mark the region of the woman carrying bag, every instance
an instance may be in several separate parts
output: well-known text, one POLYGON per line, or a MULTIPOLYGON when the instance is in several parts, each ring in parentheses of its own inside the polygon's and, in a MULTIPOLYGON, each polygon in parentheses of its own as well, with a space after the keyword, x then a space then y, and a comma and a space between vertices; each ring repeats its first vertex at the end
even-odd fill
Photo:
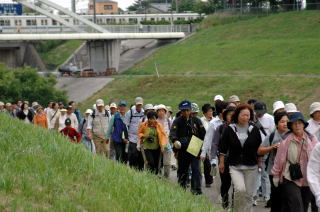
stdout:
POLYGON ((272 167, 273 183, 276 188, 280 183, 281 195, 281 212, 307 212, 312 196, 307 180, 306 169, 307 171, 307 164, 312 150, 318 141, 316 137, 308 133, 305 129, 308 125, 303 116, 300 112, 295 112, 291 114, 288 124, 288 127, 291 132, 285 140, 281 142, 278 148, 273 168, 272 167))

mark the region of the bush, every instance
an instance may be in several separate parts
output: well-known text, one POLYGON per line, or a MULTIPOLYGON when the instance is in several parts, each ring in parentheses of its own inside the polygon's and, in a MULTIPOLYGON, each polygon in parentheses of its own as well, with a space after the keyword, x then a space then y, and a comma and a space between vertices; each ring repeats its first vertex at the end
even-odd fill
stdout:
POLYGON ((56 81, 53 76, 46 78, 39 75, 36 70, 29 67, 20 68, 16 69, 9 69, 4 65, 0 63, 0 91, 1 89, 0 98, 1 101, 10 102, 21 100, 36 101, 43 105, 44 105, 50 100, 67 102, 66 91, 59 91, 54 88, 56 81))
POLYGON ((66 42, 65 40, 53 40, 49 41, 42 41, 38 43, 35 44, 36 48, 39 53, 44 53, 49 51, 66 42))

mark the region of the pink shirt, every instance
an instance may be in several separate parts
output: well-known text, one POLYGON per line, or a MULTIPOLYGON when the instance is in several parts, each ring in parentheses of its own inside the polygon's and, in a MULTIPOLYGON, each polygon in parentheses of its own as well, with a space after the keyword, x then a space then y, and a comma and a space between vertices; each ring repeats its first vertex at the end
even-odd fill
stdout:
MULTIPOLYGON (((279 178, 281 183, 283 180, 284 173, 286 169, 287 159, 287 155, 289 147, 293 139, 294 140, 298 140, 292 132, 286 139, 281 142, 276 155, 274 165, 272 169, 272 173, 274 178, 279 178)), ((307 165, 311 152, 314 147, 318 142, 318 140, 314 135, 311 141, 310 139, 306 133, 304 133, 304 139, 306 142, 304 148, 303 148, 299 163, 300 163, 301 169, 303 176, 303 178, 298 180, 292 181, 297 184, 295 185, 302 186, 308 186, 307 177, 307 165)), ((300 154, 300 153, 302 142, 297 142, 298 154, 300 154)))

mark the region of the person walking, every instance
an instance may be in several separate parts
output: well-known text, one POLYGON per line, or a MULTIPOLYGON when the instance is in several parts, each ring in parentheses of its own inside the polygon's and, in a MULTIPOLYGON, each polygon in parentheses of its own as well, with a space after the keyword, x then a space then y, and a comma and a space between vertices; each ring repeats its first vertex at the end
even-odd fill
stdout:
POLYGON ((66 115, 67 110, 63 108, 64 109, 60 109, 59 114, 55 120, 54 129, 58 131, 59 133, 64 127, 65 129, 65 121, 67 118, 67 113, 66 115))
POLYGON ((81 136, 79 132, 77 132, 77 130, 71 126, 72 120, 71 122, 70 118, 67 118, 65 121, 65 128, 60 131, 60 133, 69 138, 72 143, 80 143, 81 139, 81 136))
MULTIPOLYGON (((77 109, 77 105, 75 101, 70 101, 68 105, 71 106, 73 112, 76 116, 78 124, 79 123, 81 123, 82 119, 82 115, 79 109, 77 109)), ((70 118, 72 122, 73 122, 71 118, 70 118)), ((74 128, 78 129, 77 127, 74 128)))
POLYGON ((49 125, 48 126, 49 129, 54 129, 54 127, 57 117, 59 117, 60 113, 59 107, 58 103, 54 102, 51 104, 52 108, 51 109, 47 111, 47 117, 49 125))
POLYGON ((199 155, 195 156, 186 151, 187 149, 192 137, 195 136, 198 138, 203 140, 205 135, 205 130, 200 119, 191 115, 191 101, 185 100, 179 104, 179 108, 181 112, 181 116, 177 117, 174 121, 171 128, 169 137, 174 145, 177 152, 178 168, 178 181, 181 186, 186 189, 187 185, 188 174, 189 166, 191 165, 192 174, 191 181, 191 192, 196 195, 202 194, 201 183, 200 160, 199 155))
POLYGON ((310 157, 310 154, 313 148, 318 142, 317 138, 309 134, 305 129, 308 125, 303 116, 300 112, 292 112, 289 119, 288 126, 290 133, 287 138, 280 143, 277 152, 272 170, 274 187, 278 187, 281 183, 281 212, 307 212, 312 196, 307 180, 307 164, 310 157))
POLYGON ((85 147, 92 152, 95 152, 95 147, 92 146, 92 144, 91 140, 88 140, 87 131, 87 125, 89 116, 91 116, 93 112, 92 109, 87 109, 84 114, 84 116, 79 126, 79 132, 81 135, 82 141, 85 147))
POLYGON ((163 126, 166 136, 166 145, 165 150, 166 151, 162 152, 163 158, 162 156, 163 161, 164 173, 164 177, 168 178, 170 177, 171 167, 171 158, 173 154, 169 138, 170 130, 172 123, 168 116, 168 113, 167 108, 165 105, 161 104, 159 106, 158 104, 155 108, 158 118, 157 117, 157 122, 161 124, 163 126))
MULTIPOLYGON (((310 105, 310 120, 308 120, 309 126, 305 129, 314 136, 319 140, 320 140, 320 102, 315 102, 310 105)), ((314 197, 314 195, 311 201, 311 206, 312 212, 316 212, 318 211, 318 207, 316 205, 316 201, 314 197)))
POLYGON ((144 117, 143 102, 143 98, 139 97, 138 96, 135 100, 135 105, 128 110, 125 117, 125 123, 128 129, 129 144, 128 149, 128 156, 129 166, 135 168, 139 170, 143 170, 144 163, 143 160, 142 155, 140 151, 140 146, 136 145, 138 144, 138 130, 141 122, 144 117))
POLYGON ((109 124, 108 130, 106 135, 106 139, 110 141, 110 146, 113 145, 115 152, 115 160, 122 163, 126 163, 127 162, 125 148, 126 150, 126 144, 128 144, 128 132, 127 127, 124 122, 127 108, 127 103, 124 101, 120 101, 118 105, 118 111, 120 112, 116 112, 112 117, 109 124))
POLYGON ((320 158, 320 143, 318 143, 314 148, 311 153, 309 161, 307 167, 307 177, 308 183, 313 194, 314 194, 317 207, 320 207, 320 162, 319 164, 320 158))
POLYGON ((109 152, 109 143, 107 139, 106 138, 106 134, 109 124, 110 120, 110 116, 109 112, 105 109, 104 105, 104 101, 102 99, 98 99, 97 101, 96 99, 96 110, 93 110, 93 113, 88 117, 87 128, 87 136, 88 140, 93 140, 95 145, 96 152, 97 154, 108 158, 109 152))
POLYGON ((36 113, 33 119, 33 124, 44 128, 48 129, 48 122, 46 114, 45 114, 42 106, 38 106, 36 109, 36 113))
POLYGON ((157 113, 153 111, 152 111, 147 114, 147 121, 143 122, 140 126, 138 131, 139 141, 141 145, 142 150, 140 151, 144 151, 146 163, 147 164, 146 168, 152 172, 150 173, 158 174, 160 165, 160 154, 164 152, 167 145, 167 136, 163 127, 160 123, 157 122, 157 117, 158 119, 157 113))
POLYGON ((71 121, 71 126, 77 130, 78 132, 79 128, 79 124, 78 119, 75 113, 74 112, 73 106, 69 105, 67 108, 67 114, 66 112, 67 118, 69 118, 71 121))
POLYGON ((25 122, 26 123, 32 123, 33 118, 33 114, 29 108, 28 104, 25 102, 23 103, 22 103, 20 111, 17 112, 17 115, 18 119, 19 119, 25 122))
POLYGON ((273 177, 271 171, 273 167, 275 158, 277 151, 277 149, 282 141, 283 140, 288 136, 288 130, 287 123, 289 120, 288 114, 285 112, 277 112, 275 115, 274 119, 276 128, 272 133, 265 138, 263 142, 259 148, 257 153, 262 156, 267 154, 267 158, 265 162, 266 167, 266 171, 269 176, 269 180, 271 185, 271 189, 270 202, 271 212, 276 212, 281 211, 281 190, 277 187, 274 186, 273 181, 273 177))
MULTIPOLYGON (((267 136, 269 135, 275 130, 274 117, 267 113, 267 108, 266 104, 262 101, 257 101, 254 103, 255 121, 255 125, 259 128, 261 136, 262 141, 264 141, 267 136)), ((267 174, 265 166, 265 162, 267 158, 267 155, 264 156, 259 158, 259 170, 257 178, 256 187, 255 191, 254 189, 253 202, 254 206, 258 205, 257 204, 258 195, 258 191, 261 185, 262 190, 262 194, 266 203, 267 203, 266 207, 270 207, 270 203, 269 198, 270 200, 271 187, 268 174, 267 174)))
POLYGON ((224 174, 225 170, 225 155, 228 155, 228 159, 231 177, 234 188, 234 209, 238 212, 247 212, 252 210, 252 196, 255 188, 255 184, 258 167, 257 151, 261 143, 261 136, 259 130, 256 126, 250 124, 254 117, 253 111, 250 105, 246 104, 239 104, 236 109, 232 118, 233 123, 228 126, 223 133, 221 140, 221 145, 219 159, 219 171, 224 174))

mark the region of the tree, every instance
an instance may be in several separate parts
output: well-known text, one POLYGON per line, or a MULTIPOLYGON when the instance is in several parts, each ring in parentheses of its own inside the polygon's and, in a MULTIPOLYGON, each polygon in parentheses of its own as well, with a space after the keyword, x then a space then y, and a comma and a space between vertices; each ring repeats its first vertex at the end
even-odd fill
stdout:
POLYGON ((56 82, 55 78, 51 77, 43 77, 38 74, 36 70, 29 67, 20 68, 12 70, 8 68, 4 65, 0 63, 0 97, 1 101, 10 102, 21 100, 27 100, 31 102, 36 101, 43 105, 44 105, 49 101, 60 101, 67 102, 66 91, 59 91, 54 88, 56 82))

